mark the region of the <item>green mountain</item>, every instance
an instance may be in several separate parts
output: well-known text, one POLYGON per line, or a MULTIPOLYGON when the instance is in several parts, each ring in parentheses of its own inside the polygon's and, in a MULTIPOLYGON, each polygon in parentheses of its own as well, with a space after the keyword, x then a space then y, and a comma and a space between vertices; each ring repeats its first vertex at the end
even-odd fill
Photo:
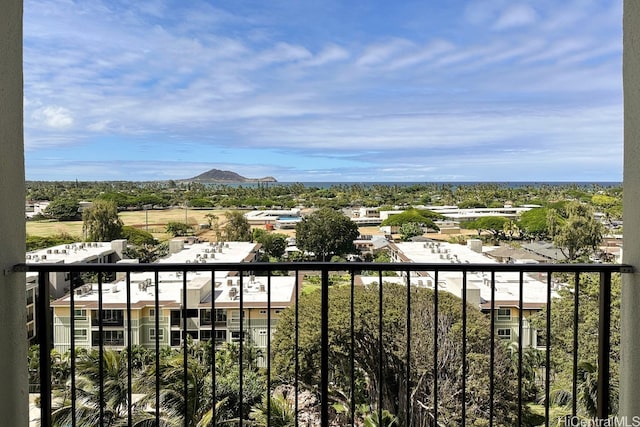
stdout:
POLYGON ((212 169, 208 171, 187 180, 188 181, 213 182, 239 183, 262 182, 278 182, 275 178, 271 177, 257 178, 247 178, 231 171, 225 171, 217 169, 212 169))

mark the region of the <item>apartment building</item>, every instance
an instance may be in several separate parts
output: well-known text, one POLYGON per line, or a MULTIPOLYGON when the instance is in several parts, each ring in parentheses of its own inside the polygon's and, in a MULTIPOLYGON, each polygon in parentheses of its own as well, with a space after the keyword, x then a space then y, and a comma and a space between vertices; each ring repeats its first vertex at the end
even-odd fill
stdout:
MULTIPOLYGON (((48 248, 26 252, 26 264, 51 263, 71 264, 80 263, 108 263, 120 261, 124 257, 123 253, 126 246, 126 240, 115 240, 111 242, 82 242, 59 245, 48 248)), ((36 303, 39 296, 37 273, 26 273, 26 287, 27 337, 30 343, 35 341, 37 326, 36 303)), ((69 292, 72 287, 70 273, 57 272, 48 274, 47 280, 51 297, 58 298, 69 292)))
MULTIPOLYGON (((544 308, 547 301, 547 291, 546 276, 523 274, 523 287, 522 304, 520 300, 520 278, 518 273, 504 272, 496 272, 492 303, 491 277, 489 273, 477 271, 467 273, 466 282, 466 298, 469 304, 490 315, 493 307, 496 335, 508 341, 518 341, 520 313, 522 310, 522 342, 524 347, 538 347, 542 344, 539 340, 537 331, 529 322, 530 317, 544 308)), ((483 254, 481 242, 477 240, 470 240, 467 246, 440 242, 414 242, 390 243, 389 248, 392 262, 493 264, 497 262, 483 254)), ((463 294, 463 277, 461 272, 440 271, 438 275, 438 290, 449 292, 461 298, 463 294)), ((434 289, 434 273, 430 271, 419 271, 409 280, 412 285, 434 289)), ((385 280, 406 283, 406 278, 393 278, 385 277, 385 280)), ((362 283, 367 284, 378 279, 362 277, 362 283)))
MULTIPOLYGON (((54 347, 63 353, 71 347, 72 337, 75 347, 93 348, 100 342, 100 323, 102 323, 103 345, 116 349, 122 349, 128 345, 129 328, 131 332, 131 344, 154 349, 157 342, 162 347, 177 347, 187 336, 196 341, 215 340, 216 344, 241 341, 265 349, 274 332, 281 312, 295 300, 295 276, 274 276, 270 278, 252 275, 240 277, 235 272, 215 271, 186 272, 186 294, 184 272, 159 272, 157 283, 153 273, 132 273, 128 285, 124 278, 105 284, 86 284, 78 288, 71 294, 52 302, 54 347)), ((258 246, 248 242, 230 242, 226 243, 200 243, 187 245, 160 262, 188 264, 194 263, 249 262, 255 260, 258 246)), ((173 249, 180 245, 174 240, 173 249)))
MULTIPOLYGON (((127 243, 126 239, 120 239, 109 242, 81 242, 70 244, 64 244, 29 252, 26 253, 26 263, 30 264, 47 263, 51 264, 104 263, 114 263, 123 259, 127 243)), ((71 290, 71 283, 69 273, 59 272, 61 273, 50 273, 48 279, 50 293, 51 297, 56 298, 63 296, 71 290)), ((34 273, 30 273, 27 277, 27 282, 37 280, 34 273)))
POLYGON ((61 352, 69 350, 71 345, 71 317, 73 312, 73 338, 76 347, 92 348, 97 346, 100 338, 100 324, 99 313, 102 313, 102 330, 104 346, 120 350, 128 345, 128 328, 131 328, 131 344, 154 349, 157 341, 161 347, 177 347, 187 335, 194 340, 207 341, 213 339, 216 343, 245 341, 265 350, 274 332, 281 312, 295 300, 295 276, 273 276, 267 284, 267 277, 227 277, 212 284, 211 274, 187 273, 195 277, 188 280, 186 289, 187 299, 183 301, 183 283, 182 272, 160 274, 160 280, 157 284, 144 274, 136 275, 132 273, 129 310, 126 299, 126 283, 122 281, 101 285, 92 284, 76 289, 73 296, 69 295, 53 302, 54 347, 61 352), (102 298, 102 311, 99 306, 100 294, 102 298), (242 297, 242 311, 239 305, 242 297))

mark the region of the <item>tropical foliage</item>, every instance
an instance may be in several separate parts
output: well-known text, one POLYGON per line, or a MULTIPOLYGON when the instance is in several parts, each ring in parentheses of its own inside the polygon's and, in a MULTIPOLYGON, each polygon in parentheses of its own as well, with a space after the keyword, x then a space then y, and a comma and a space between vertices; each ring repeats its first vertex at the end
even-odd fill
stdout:
POLYGON ((351 253, 355 250, 353 241, 360 235, 356 224, 340 212, 330 208, 322 208, 303 218, 296 226, 296 240, 298 248, 309 253, 313 253, 319 260, 325 260, 331 256, 339 256, 351 253))
MULTIPOLYGON (((329 293, 329 317, 331 399, 348 415, 357 408, 349 408, 349 401, 351 378, 355 379, 357 404, 376 402, 372 412, 376 413, 380 407, 398 418, 398 425, 421 425, 422 420, 433 418, 433 334, 435 330, 433 292, 423 288, 412 288, 411 293, 411 323, 416 326, 411 329, 411 348, 407 349, 406 308, 407 287, 385 283, 382 295, 383 314, 381 336, 379 329, 377 310, 371 308, 379 306, 380 290, 378 286, 354 288, 354 355, 355 371, 351 372, 349 360, 351 354, 350 317, 350 286, 331 286, 329 293), (411 377, 407 377, 407 356, 409 356, 411 377), (407 400, 412 410, 406 413, 407 400), (381 362, 378 355, 379 348, 383 353, 381 362), (409 394, 407 384, 413 385, 409 394)), ((443 425, 459 425, 461 421, 461 395, 462 373, 460 369, 464 356, 468 362, 466 403, 468 424, 485 419, 489 396, 487 387, 489 371, 489 320, 477 310, 468 307, 466 355, 462 347, 462 302, 448 293, 439 294, 437 330, 438 344, 438 409, 443 425)), ((320 291, 304 293, 299 300, 298 315, 301 320, 298 340, 300 382, 304 384, 318 384, 320 368, 320 291)), ((513 395, 515 376, 506 348, 497 340, 495 364, 495 404, 497 425, 513 425, 513 395)), ((280 381, 291 384, 294 380, 295 366, 289 362, 294 359, 294 309, 283 312, 273 343, 272 367, 280 381)))
POLYGON ((83 219, 83 231, 87 241, 100 242, 107 242, 122 237, 123 222, 118 216, 118 212, 116 204, 112 201, 100 200, 95 200, 92 205, 84 210, 82 215, 83 219))

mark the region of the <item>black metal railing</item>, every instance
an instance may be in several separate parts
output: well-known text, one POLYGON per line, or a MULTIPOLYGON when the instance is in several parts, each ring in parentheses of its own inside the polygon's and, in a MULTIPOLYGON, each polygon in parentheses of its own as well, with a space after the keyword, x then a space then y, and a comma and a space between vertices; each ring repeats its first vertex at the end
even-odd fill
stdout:
MULTIPOLYGON (((165 416, 179 416, 185 426, 195 425, 209 409, 210 425, 217 425, 221 403, 235 402, 234 425, 250 425, 247 398, 257 374, 266 385, 262 399, 252 403, 262 409, 263 425, 270 426, 274 410, 284 410, 273 403, 276 386, 291 391, 279 400, 288 399, 293 425, 356 425, 367 416, 381 426, 395 417, 398 424, 416 426, 471 425, 474 419, 483 418, 488 425, 529 425, 529 417, 538 416, 538 425, 557 425, 551 417, 552 407, 561 406, 569 417, 589 416, 603 420, 615 414, 616 381, 611 381, 612 340, 618 340, 619 325, 612 321, 611 305, 620 294, 612 291, 612 278, 633 270, 629 266, 597 264, 530 264, 304 263, 132 264, 32 264, 15 266, 16 271, 39 272, 38 326, 41 426, 51 426, 65 413, 65 425, 84 425, 88 411, 98 425, 115 420, 130 425, 141 417, 148 417, 152 425, 161 425, 165 416), (237 396, 224 395, 219 388, 221 356, 209 348, 207 357, 195 355, 189 344, 198 334, 187 327, 189 277, 197 272, 211 275, 212 287, 216 284, 216 274, 231 271, 239 273, 235 309, 241 311, 252 303, 243 284, 251 274, 264 277, 267 282, 261 307, 266 311, 266 346, 261 353, 259 367, 245 361, 255 349, 249 339, 236 339, 237 396), (121 352, 126 386, 121 406, 111 408, 106 367, 109 342, 105 342, 105 332, 113 329, 99 314, 92 318, 91 344, 97 352, 93 408, 89 405, 84 387, 88 356, 74 336, 79 321, 69 314, 66 325, 51 316, 51 307, 67 306, 70 314, 81 304, 73 291, 64 303, 50 303, 47 274, 62 271, 75 275, 86 272, 97 274, 96 313, 115 307, 113 302, 105 303, 107 283, 102 278, 125 272, 121 311, 125 320, 121 352), (133 357, 143 334, 132 313, 139 308, 132 303, 132 274, 152 271, 156 291, 146 304, 154 309, 154 332, 162 329, 160 310, 168 303, 162 289, 166 286, 179 286, 181 335, 169 339, 175 322, 165 314, 166 329, 146 344, 153 360, 147 364, 146 379, 153 373, 149 395, 134 397, 136 363, 133 357), (511 303, 517 306, 517 339, 508 343, 497 335, 497 286, 496 274, 511 273, 517 276, 517 291, 511 303), (161 367, 162 337, 180 345, 173 350, 179 355, 182 384, 180 400, 167 401, 164 389, 168 367, 161 367), (272 316, 272 278, 289 271, 292 289, 286 330, 280 330, 272 316), (584 277, 594 277, 598 287, 597 296, 597 331, 585 331, 580 304, 584 277), (68 332, 69 355, 64 390, 56 390, 51 376, 59 371, 49 352, 62 343, 54 341, 54 327, 68 332), (572 294, 571 331, 552 329, 557 280, 567 283, 563 299, 572 294), (186 402, 195 392, 190 364, 197 356, 211 365, 198 393, 210 393, 209 405, 198 412, 186 402), (469 303, 469 274, 489 273, 490 299, 484 302, 484 312, 469 303), (527 309, 526 276, 532 273, 546 283, 543 310, 527 309), (523 344, 523 323, 537 320, 544 348, 535 350, 540 363, 529 364, 530 350, 523 344), (585 333, 597 342, 596 373, 581 365, 580 334, 585 333), (570 335, 570 365, 566 367, 554 360, 554 337, 570 335), (570 371, 571 385, 562 399, 552 387, 561 370, 570 371), (460 274, 461 288, 457 299, 449 294, 441 277, 453 273, 460 274), (180 271, 180 283, 163 284, 160 274, 180 271), (432 280, 427 290, 417 286, 416 274, 428 274, 432 280), (303 306, 306 296, 318 292, 317 307, 303 306), (287 368, 273 366, 286 355, 292 356, 287 368), (275 349, 271 337, 276 332, 285 339, 275 349), (532 379, 538 386, 532 395, 525 382, 532 379), (304 392, 312 396, 312 404, 304 403, 299 396, 304 392), (589 396, 595 408, 581 408, 589 396), (346 304, 344 312, 331 310, 339 304, 346 304), (363 271, 369 278, 369 285, 362 284, 363 271), (592 380, 587 384, 583 377, 588 370, 592 380), (377 319, 374 324, 367 324, 370 315, 377 319), (304 278, 315 277, 309 287, 304 278), (585 387, 595 384, 595 391, 585 387)), ((231 309, 217 300, 215 288, 211 297, 195 304, 201 309, 231 309)), ((204 322, 203 342, 220 337, 217 322, 204 322)), ((239 331, 246 330, 248 316, 240 316, 239 331)), ((232 330, 225 332, 226 341, 233 342, 232 330)))

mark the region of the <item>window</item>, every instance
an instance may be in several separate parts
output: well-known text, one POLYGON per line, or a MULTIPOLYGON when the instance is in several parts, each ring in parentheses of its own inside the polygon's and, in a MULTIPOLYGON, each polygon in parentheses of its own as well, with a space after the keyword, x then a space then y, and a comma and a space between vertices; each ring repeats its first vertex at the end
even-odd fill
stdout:
MULTIPOLYGON (((224 342, 226 341, 227 335, 225 330, 215 330, 215 335, 214 335, 216 343, 224 342)), ((204 329, 200 331, 200 340, 203 341, 207 341, 211 340, 212 334, 211 335, 211 330, 206 330, 204 329)))
MULTIPOLYGON (((103 344, 107 346, 124 346, 124 331, 120 330, 108 330, 103 332, 103 344)), ((100 340, 99 331, 92 331, 92 346, 99 346, 100 340)))
POLYGON ((280 314, 282 311, 281 309, 277 309, 273 312, 276 314, 280 314))
MULTIPOLYGON (((240 311, 236 310, 231 312, 231 321, 234 322, 239 322, 240 320, 240 311)), ((245 315, 245 311, 243 310, 242 310, 242 316, 244 319, 245 315)))
POLYGON ((267 310, 261 310, 260 309, 259 314, 265 315, 267 314, 267 310))
POLYGON ((225 322, 227 321, 227 317, 226 310, 220 309, 216 309, 215 312, 215 321, 218 322, 225 322))
POLYGON ((171 331, 171 338, 170 345, 173 346, 179 346, 181 342, 180 331, 171 331))
POLYGON ((74 319, 77 320, 86 320, 87 317, 85 309, 74 309, 74 319))
MULTIPOLYGON (((150 328, 149 331, 149 340, 151 340, 155 341, 156 339, 156 329, 154 328, 150 328)), ((164 339, 164 329, 159 327, 157 336, 159 341, 163 341, 164 339)))
POLYGON ((267 335, 267 331, 265 330, 259 330, 258 333, 259 336, 265 336, 267 335))
POLYGON ((239 342, 241 338, 241 336, 244 342, 244 332, 242 333, 239 331, 232 331, 231 334, 231 341, 234 342, 239 342))
POLYGON ((104 323, 117 324, 122 324, 123 320, 123 310, 106 309, 102 311, 102 318, 104 323))
POLYGON ((215 330, 215 340, 218 341, 226 341, 227 337, 227 331, 223 330, 215 330))
POLYGON ((74 339, 77 340, 82 341, 86 341, 88 336, 88 332, 87 329, 74 329, 74 339))
POLYGON ((153 309, 149 309, 149 317, 155 318, 155 309, 151 308, 153 309))
POLYGON ((511 338, 511 329, 507 328, 501 328, 497 330, 497 334, 499 338, 507 340, 510 340, 511 338))
POLYGON ((511 320, 511 309, 509 308, 498 308, 497 313, 497 319, 500 320, 511 320))
POLYGON ((200 323, 203 324, 211 324, 212 318, 210 309, 203 309, 201 310, 200 311, 200 323))

